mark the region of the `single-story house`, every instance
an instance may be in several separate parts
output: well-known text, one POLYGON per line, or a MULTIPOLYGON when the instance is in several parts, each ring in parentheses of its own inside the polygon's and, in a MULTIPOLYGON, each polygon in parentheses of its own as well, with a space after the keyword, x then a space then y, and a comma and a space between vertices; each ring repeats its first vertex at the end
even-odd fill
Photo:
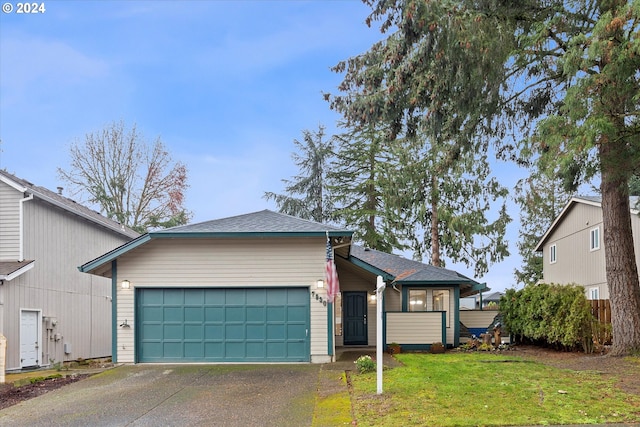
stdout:
POLYGON ((434 341, 456 346, 459 339, 459 298, 484 290, 485 286, 455 272, 358 246, 352 243, 352 231, 266 210, 258 212, 148 233, 79 267, 80 271, 110 278, 116 312, 113 321, 113 358, 121 363, 170 362, 300 362, 323 363, 334 360, 335 346, 357 346, 376 345, 375 290, 377 277, 381 275, 388 285, 384 295, 385 329, 386 339, 413 348, 428 348, 434 341), (333 303, 328 304, 324 279, 325 275, 327 239, 329 240, 340 283, 340 292, 333 303))

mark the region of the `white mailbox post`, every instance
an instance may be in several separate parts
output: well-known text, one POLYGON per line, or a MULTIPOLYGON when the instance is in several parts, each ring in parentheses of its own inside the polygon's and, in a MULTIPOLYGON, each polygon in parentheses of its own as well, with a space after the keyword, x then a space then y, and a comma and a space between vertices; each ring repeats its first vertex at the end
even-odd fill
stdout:
POLYGON ((386 285, 381 276, 377 276, 376 294, 377 308, 377 337, 376 346, 377 352, 376 356, 377 362, 377 394, 382 394, 383 390, 383 354, 384 350, 383 345, 383 296, 386 285))

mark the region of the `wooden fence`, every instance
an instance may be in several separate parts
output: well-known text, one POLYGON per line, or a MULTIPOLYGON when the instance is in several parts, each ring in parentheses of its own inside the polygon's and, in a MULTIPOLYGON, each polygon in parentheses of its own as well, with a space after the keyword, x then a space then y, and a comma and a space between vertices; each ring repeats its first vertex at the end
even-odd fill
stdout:
POLYGON ((611 324, 611 308, 609 299, 604 300, 600 299, 601 300, 589 300, 591 307, 591 311, 593 315, 598 321, 596 327, 594 327, 594 341, 602 345, 611 343, 612 339, 611 324))

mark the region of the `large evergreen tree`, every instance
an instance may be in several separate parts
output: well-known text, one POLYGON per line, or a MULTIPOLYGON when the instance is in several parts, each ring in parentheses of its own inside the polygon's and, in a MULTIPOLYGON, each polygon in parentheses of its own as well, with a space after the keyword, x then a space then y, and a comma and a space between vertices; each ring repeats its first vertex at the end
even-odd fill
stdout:
POLYGON ((332 202, 327 192, 327 167, 333 155, 333 138, 325 139, 325 127, 319 124, 318 131, 302 130, 303 137, 302 142, 294 138, 294 144, 297 150, 291 155, 300 172, 290 180, 285 179, 281 180, 286 184, 284 195, 271 192, 265 192, 264 199, 275 201, 280 212, 321 223, 330 220, 333 212, 332 202))
POLYGON ((445 267, 445 259, 463 263, 474 270, 476 276, 480 277, 488 271, 488 266, 503 259, 509 253, 505 238, 506 226, 510 219, 506 212, 505 202, 507 191, 490 174, 487 156, 458 155, 454 142, 449 142, 447 147, 433 147, 437 144, 416 134, 413 138, 396 141, 393 152, 400 167, 392 177, 395 183, 388 207, 396 209, 404 228, 403 237, 408 241, 416 259, 421 260, 427 256, 433 266, 445 267), (490 212, 496 216, 489 221, 490 212), (494 205, 499 205, 497 212, 494 205))
POLYGON ((542 237, 562 210, 571 196, 558 181, 554 176, 550 176, 543 171, 536 170, 533 165, 531 175, 517 183, 515 199, 520 208, 520 221, 519 240, 517 244, 518 250, 523 260, 520 268, 516 268, 515 275, 517 282, 527 285, 534 284, 543 278, 543 260, 541 252, 535 252, 536 247, 542 237))
POLYGON ((519 2, 458 0, 427 2, 420 0, 364 0, 374 8, 369 21, 381 19, 383 31, 395 30, 386 39, 374 45, 369 52, 339 64, 335 70, 345 73, 340 96, 328 97, 333 107, 354 123, 383 122, 398 128, 405 125, 409 133, 422 127, 431 132, 438 123, 455 134, 460 147, 478 153, 487 152, 481 138, 469 136, 469 129, 481 129, 486 132, 497 131, 499 149, 507 151, 512 148, 492 119, 498 115, 517 119, 524 129, 531 123, 536 130, 525 142, 526 150, 539 153, 542 170, 556 170, 569 192, 598 173, 601 181, 605 256, 611 300, 614 337, 613 354, 621 354, 640 349, 640 290, 631 230, 628 181, 640 165, 640 125, 638 109, 640 87, 640 0, 524 0, 519 2), (504 95, 499 103, 496 93, 504 95))
POLYGON ((328 181, 335 206, 334 217, 346 227, 355 229, 356 233, 355 238, 371 248, 389 253, 394 249, 404 249, 404 245, 400 242, 397 229, 401 228, 397 217, 389 207, 389 201, 395 189, 390 187, 393 175, 399 172, 400 165, 390 152, 390 147, 386 131, 369 126, 359 130, 351 129, 335 137, 336 144, 335 155, 328 174, 328 181))
POLYGON ((391 137, 396 137, 396 156, 406 156, 400 163, 404 168, 395 178, 399 190, 395 204, 407 227, 405 231, 417 258, 429 255, 433 265, 443 265, 442 254, 455 261, 462 261, 474 267, 477 275, 485 274, 489 264, 503 259, 508 253, 504 235, 508 219, 504 205, 498 208, 497 220, 489 222, 490 202, 505 196, 505 191, 490 176, 486 154, 489 149, 489 136, 503 131, 491 120, 497 110, 503 70, 494 64, 506 58, 514 36, 496 42, 496 37, 487 38, 492 22, 472 21, 449 12, 446 2, 420 2, 370 1, 374 8, 369 23, 382 18, 382 32, 392 31, 386 39, 374 44, 369 51, 338 64, 333 70, 345 73, 338 95, 325 95, 332 108, 342 113, 348 124, 355 128, 381 123, 388 127, 391 137))

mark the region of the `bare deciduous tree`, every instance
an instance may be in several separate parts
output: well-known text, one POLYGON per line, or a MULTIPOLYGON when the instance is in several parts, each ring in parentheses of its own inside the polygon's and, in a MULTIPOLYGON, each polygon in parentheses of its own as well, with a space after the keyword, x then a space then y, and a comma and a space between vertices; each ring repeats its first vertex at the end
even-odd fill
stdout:
POLYGON ((152 145, 148 143, 138 131, 135 124, 129 130, 121 120, 111 123, 101 130, 86 135, 84 141, 76 141, 70 148, 70 170, 58 169, 59 177, 72 186, 73 194, 88 195, 87 201, 98 205, 101 212, 108 217, 143 233, 152 229, 169 227, 186 224, 192 215, 183 207, 185 191, 187 187, 187 167, 180 162, 174 162, 159 137, 152 145))

